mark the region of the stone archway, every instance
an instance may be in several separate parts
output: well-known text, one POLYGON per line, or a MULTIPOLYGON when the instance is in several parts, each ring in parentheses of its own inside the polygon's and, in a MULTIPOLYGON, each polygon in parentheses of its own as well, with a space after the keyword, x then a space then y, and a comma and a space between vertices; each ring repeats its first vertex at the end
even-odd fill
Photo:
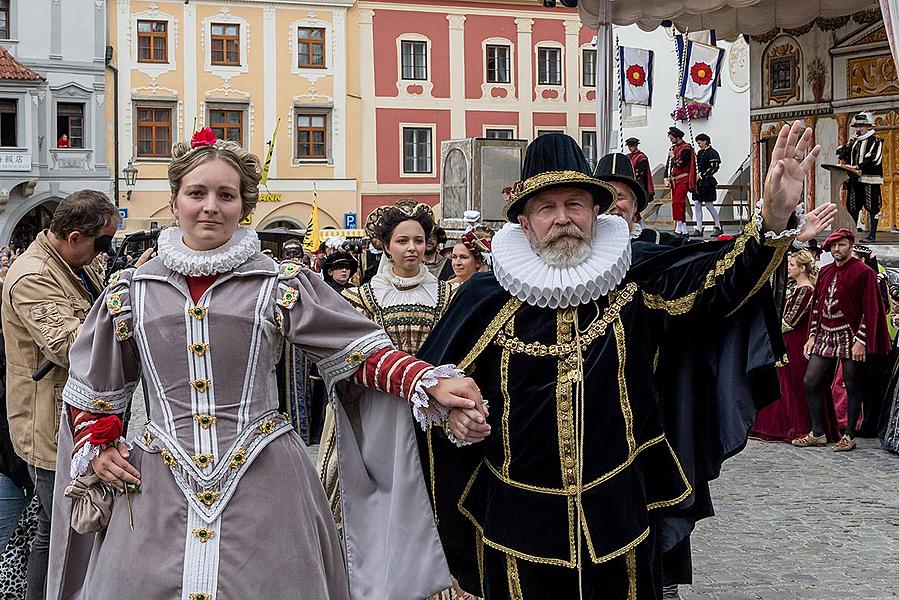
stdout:
POLYGON ((42 197, 30 198, 18 204, 11 212, 3 228, 2 235, 2 244, 14 248, 20 248, 24 249, 34 240, 38 233, 48 227, 53 214, 56 208, 63 198, 47 195, 42 197))

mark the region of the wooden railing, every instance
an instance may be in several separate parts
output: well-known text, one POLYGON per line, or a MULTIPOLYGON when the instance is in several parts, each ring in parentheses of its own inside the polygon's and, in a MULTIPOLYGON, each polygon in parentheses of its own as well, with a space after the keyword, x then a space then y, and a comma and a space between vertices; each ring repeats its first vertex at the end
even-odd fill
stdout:
MULTIPOLYGON (((753 207, 750 197, 750 186, 746 184, 723 184, 716 186, 719 191, 728 191, 724 202, 714 203, 720 215, 722 225, 726 227, 742 227, 752 214, 753 207)), ((649 225, 666 224, 673 224, 670 219, 660 219, 658 214, 663 206, 671 204, 671 190, 663 187, 659 186, 654 200, 650 202, 642 214, 643 221, 649 225)), ((693 221, 693 206, 692 199, 689 195, 687 200, 688 222, 693 221)))

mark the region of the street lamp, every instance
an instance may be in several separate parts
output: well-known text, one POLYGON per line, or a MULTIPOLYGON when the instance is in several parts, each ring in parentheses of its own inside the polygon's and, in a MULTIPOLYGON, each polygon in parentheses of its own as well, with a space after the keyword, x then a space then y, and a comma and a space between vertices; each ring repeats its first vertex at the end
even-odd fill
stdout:
POLYGON ((127 165, 122 171, 127 188, 128 186, 127 195, 127 200, 130 201, 138 172, 138 169, 133 164, 133 158, 129 158, 127 165))

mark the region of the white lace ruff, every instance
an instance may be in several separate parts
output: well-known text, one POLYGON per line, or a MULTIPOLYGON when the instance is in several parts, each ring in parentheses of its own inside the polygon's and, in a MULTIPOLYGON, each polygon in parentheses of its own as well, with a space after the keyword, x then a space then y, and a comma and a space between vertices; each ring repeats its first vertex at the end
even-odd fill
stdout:
POLYGON ((260 242, 254 230, 242 227, 238 228, 228 242, 217 248, 205 251, 193 250, 185 245, 182 238, 182 229, 175 227, 163 229, 159 236, 158 247, 158 255, 168 269, 186 276, 208 276, 233 271, 260 250, 260 242))
POLYGON ((530 305, 553 308, 566 308, 598 299, 616 287, 623 279, 631 264, 630 232, 626 220, 614 215, 600 215, 597 220, 591 255, 577 265, 562 268, 548 265, 535 253, 520 226, 515 224, 506 224, 493 238, 494 273, 499 283, 509 293, 530 305))

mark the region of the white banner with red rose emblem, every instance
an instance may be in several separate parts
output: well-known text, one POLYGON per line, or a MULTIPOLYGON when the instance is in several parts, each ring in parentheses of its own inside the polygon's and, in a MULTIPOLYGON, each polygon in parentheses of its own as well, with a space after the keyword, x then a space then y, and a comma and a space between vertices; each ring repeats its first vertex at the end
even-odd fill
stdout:
POLYGON ((619 47, 619 63, 622 98, 624 103, 651 106, 652 102, 653 76, 653 62, 654 54, 652 50, 626 47, 619 47))
POLYGON ((684 70, 680 93, 682 97, 713 105, 717 88, 717 82, 724 54, 724 49, 693 41, 688 41, 686 46, 685 61, 686 66, 684 70))

